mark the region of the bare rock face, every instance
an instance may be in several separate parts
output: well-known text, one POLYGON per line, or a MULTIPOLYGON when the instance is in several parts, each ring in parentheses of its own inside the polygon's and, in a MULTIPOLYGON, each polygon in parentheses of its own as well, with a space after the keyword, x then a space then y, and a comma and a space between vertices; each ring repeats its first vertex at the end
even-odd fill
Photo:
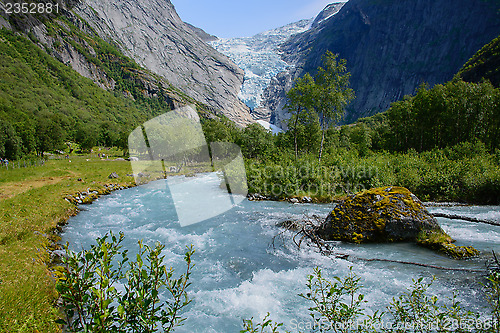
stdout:
MULTIPOLYGON (((382 1, 362 0, 351 0, 342 7, 338 13, 324 20, 319 20, 318 24, 302 34, 295 35, 282 46, 283 60, 296 68, 291 72, 283 74, 272 82, 266 94, 264 106, 271 110, 275 125, 282 126, 283 120, 289 118, 284 107, 284 97, 295 78, 308 72, 313 74, 321 62, 322 55, 328 50, 347 60, 347 67, 351 74, 351 87, 355 90, 356 98, 348 107, 345 123, 352 122, 359 118, 373 115, 386 110, 392 102, 402 99, 404 95, 413 94, 420 84, 427 83, 431 86, 449 81, 469 59, 482 47, 500 34, 499 1, 469 0, 434 0, 386 0, 382 1)), ((319 17, 328 17, 327 11, 319 17)))
POLYGON ((345 2, 336 2, 328 5, 317 15, 313 22, 311 26, 311 28, 315 28, 331 17, 339 12, 341 8, 345 5, 345 2))
POLYGON ((207 43, 213 41, 218 40, 218 37, 211 35, 207 33, 202 29, 185 22, 186 25, 199 37, 205 42, 207 43))
POLYGON ((225 56, 219 53, 207 44, 190 28, 179 18, 174 7, 169 0, 154 0, 150 1, 142 0, 133 1, 119 0, 115 1, 89 0, 86 5, 79 5, 78 14, 86 20, 105 39, 111 39, 120 45, 124 52, 142 66, 164 77, 174 86, 178 88, 187 95, 207 105, 215 111, 219 110, 230 119, 242 126, 253 122, 249 108, 240 101, 237 96, 240 90, 244 74, 240 69, 225 56))
POLYGON ((317 232, 320 237, 327 240, 338 240, 357 243, 380 242, 416 241, 419 234, 426 231, 437 232, 444 234, 437 221, 426 209, 418 198, 404 187, 387 187, 367 190, 347 198, 332 211, 317 232))

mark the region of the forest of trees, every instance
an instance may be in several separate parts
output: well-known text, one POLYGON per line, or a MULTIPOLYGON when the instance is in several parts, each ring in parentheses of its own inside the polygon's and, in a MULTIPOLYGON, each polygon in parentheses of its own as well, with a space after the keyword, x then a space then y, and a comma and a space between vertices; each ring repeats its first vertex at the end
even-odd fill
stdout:
MULTIPOLYGON (((387 185, 405 186, 425 199, 468 201, 497 204, 500 196, 500 89, 485 81, 473 83, 465 82, 458 76, 448 83, 431 87, 421 85, 415 94, 395 103, 385 112, 349 125, 338 125, 355 92, 350 88, 346 61, 327 51, 315 75, 307 74, 297 80, 288 94, 287 106, 291 116, 288 122, 289 130, 275 136, 256 123, 242 129, 226 118, 207 114, 203 108, 199 108, 207 142, 225 141, 239 145, 246 159, 250 191, 277 198, 306 195, 324 199, 369 187, 387 185)), ((126 150, 128 135, 132 129, 170 109, 167 96, 160 94, 154 98, 145 97, 137 76, 141 68, 112 45, 97 38, 90 38, 67 22, 68 27, 62 37, 116 82, 115 91, 106 91, 47 54, 34 41, 34 37, 27 38, 4 29, 0 29, 0 43, 2 75, 0 86, 0 157, 13 160, 26 156, 62 150, 68 153, 77 146, 76 151, 87 152, 95 146, 114 146, 126 150), (75 41, 84 40, 96 50, 94 56, 88 53, 75 41)), ((62 27, 48 25, 49 33, 57 35, 62 27)))
POLYGON ((414 96, 407 96, 401 101, 393 103, 390 109, 372 117, 358 120, 355 124, 336 126, 352 94, 347 84, 338 85, 339 77, 348 78, 343 61, 328 53, 324 59, 334 60, 335 66, 331 66, 331 83, 337 89, 330 89, 331 95, 325 96, 329 91, 319 86, 315 77, 308 74, 298 79, 288 94, 288 107, 292 116, 288 122, 289 131, 274 136, 259 125, 251 125, 241 131, 228 121, 206 120, 203 125, 208 141, 229 141, 239 144, 246 158, 250 192, 262 194, 272 198, 282 198, 309 195, 320 200, 328 200, 332 197, 372 187, 398 185, 406 187, 425 200, 445 200, 500 204, 500 90, 487 81, 476 83, 465 82, 458 77, 447 83, 430 88, 425 85, 420 86, 414 96), (339 105, 323 115, 319 106, 326 100, 333 101, 336 97, 339 105))

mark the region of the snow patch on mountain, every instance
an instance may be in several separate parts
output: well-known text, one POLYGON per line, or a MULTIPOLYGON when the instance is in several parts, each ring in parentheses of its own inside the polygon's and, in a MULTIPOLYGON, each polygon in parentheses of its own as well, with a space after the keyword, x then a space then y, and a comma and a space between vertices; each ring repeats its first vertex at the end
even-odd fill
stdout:
POLYGON ((280 55, 279 46, 293 35, 306 31, 311 27, 313 19, 306 19, 275 29, 260 33, 252 37, 248 37, 225 39, 220 39, 208 43, 221 53, 225 54, 245 72, 244 80, 241 91, 239 94, 240 99, 253 110, 261 105, 263 90, 268 86, 271 79, 276 75, 289 67, 287 63, 282 60, 280 55))

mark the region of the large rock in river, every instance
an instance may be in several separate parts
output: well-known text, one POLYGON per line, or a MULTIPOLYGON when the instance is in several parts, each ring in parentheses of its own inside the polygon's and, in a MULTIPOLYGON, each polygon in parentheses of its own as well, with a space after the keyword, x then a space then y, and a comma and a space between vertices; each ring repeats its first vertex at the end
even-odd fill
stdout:
POLYGON ((325 221, 317 230, 317 235, 326 240, 338 240, 357 243, 378 242, 416 241, 418 235, 427 232, 446 235, 432 215, 426 209, 418 198, 408 190, 401 187, 385 187, 366 190, 350 196, 340 203, 329 215, 325 221))

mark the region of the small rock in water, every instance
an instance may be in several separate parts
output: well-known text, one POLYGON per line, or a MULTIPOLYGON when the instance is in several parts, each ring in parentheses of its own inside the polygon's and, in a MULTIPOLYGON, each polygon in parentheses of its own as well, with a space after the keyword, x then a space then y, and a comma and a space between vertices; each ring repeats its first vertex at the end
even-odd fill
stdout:
POLYGON ((250 201, 257 201, 264 200, 268 199, 264 196, 258 193, 254 193, 256 194, 248 194, 248 196, 247 196, 250 201))
POLYGON ((308 196, 304 196, 306 197, 302 197, 302 202, 305 203, 312 203, 312 198, 308 196))

